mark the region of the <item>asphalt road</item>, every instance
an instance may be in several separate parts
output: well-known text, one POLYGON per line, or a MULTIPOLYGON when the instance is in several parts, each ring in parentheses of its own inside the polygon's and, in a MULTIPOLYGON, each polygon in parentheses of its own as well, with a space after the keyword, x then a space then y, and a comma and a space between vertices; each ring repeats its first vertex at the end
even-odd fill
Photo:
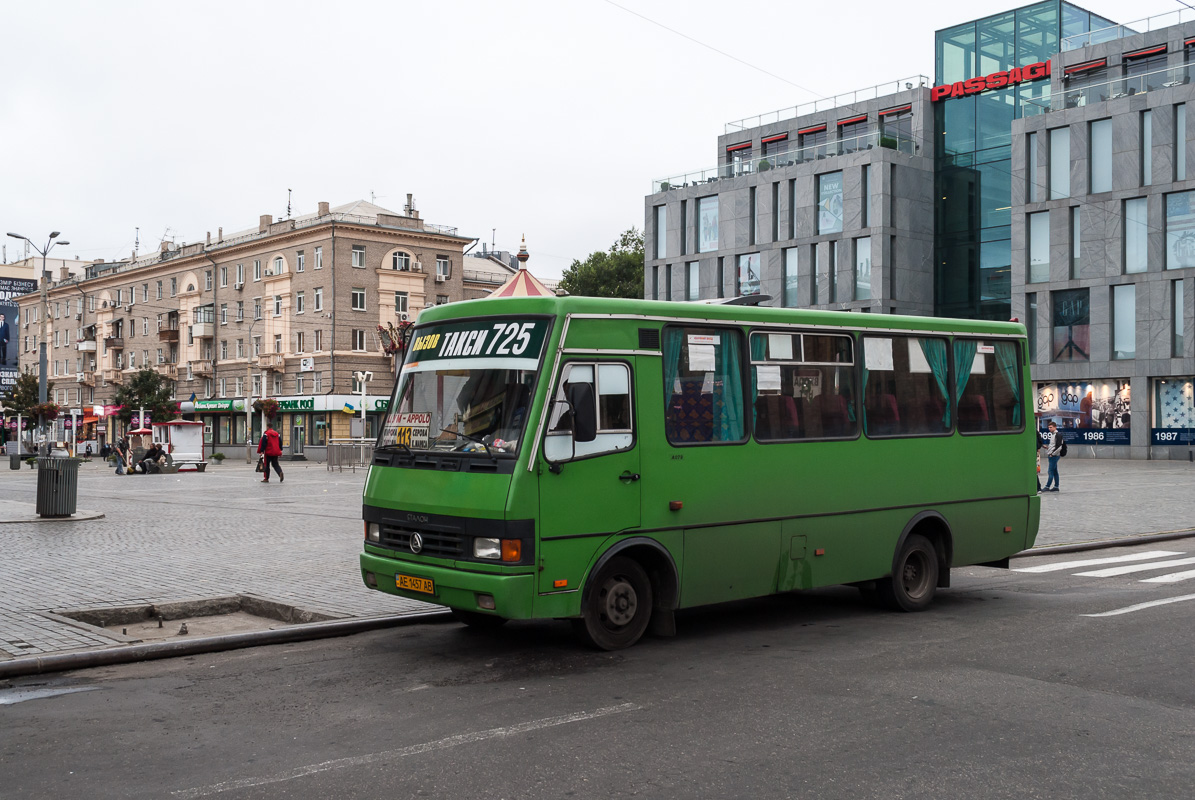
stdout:
POLYGON ((1014 798, 1188 798, 1195 781, 1195 690, 1189 669, 1195 655, 1195 600, 1138 606, 1192 595, 1195 580, 1152 581, 1195 568, 1195 539, 1158 546, 1020 559, 1014 569, 1115 557, 1115 562, 1030 572, 964 568, 925 614, 900 614, 872 609, 853 589, 835 588, 681 613, 677 638, 647 639, 627 652, 603 653, 580 648, 563 622, 512 623, 496 633, 479 633, 453 624, 419 625, 344 638, 0 682, 0 798, 135 798, 623 797, 1014 798))

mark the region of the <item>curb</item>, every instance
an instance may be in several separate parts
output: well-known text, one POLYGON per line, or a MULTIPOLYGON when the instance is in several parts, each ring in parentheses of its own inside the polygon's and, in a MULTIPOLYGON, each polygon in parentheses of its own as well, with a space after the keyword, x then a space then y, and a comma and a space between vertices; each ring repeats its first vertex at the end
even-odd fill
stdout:
POLYGON ((1096 540, 1086 542, 1044 546, 1031 548, 1016 554, 1011 558, 1020 558, 1079 552, 1177 540, 1195 537, 1195 528, 1191 528, 1150 534, 1142 534, 1112 539, 1096 540))
POLYGON ((187 641, 171 641, 37 657, 20 658, 0 663, 0 679, 138 662, 150 660, 233 650, 250 647, 336 637, 380 629, 430 622, 446 621, 451 614, 447 609, 410 614, 294 625, 283 629, 249 632, 191 639, 187 641))
POLYGON ((27 517, 7 518, 0 519, 0 525, 7 524, 22 524, 35 523, 89 521, 104 518, 106 513, 94 511, 77 511, 74 515, 58 517, 43 517, 39 516, 35 513, 27 517))

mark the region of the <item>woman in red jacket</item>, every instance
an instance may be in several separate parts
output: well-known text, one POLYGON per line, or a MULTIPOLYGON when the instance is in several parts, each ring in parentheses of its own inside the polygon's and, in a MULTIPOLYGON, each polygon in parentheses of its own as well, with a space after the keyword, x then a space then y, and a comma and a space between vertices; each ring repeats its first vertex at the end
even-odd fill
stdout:
POLYGON ((282 451, 280 438, 271 421, 259 443, 258 452, 264 456, 263 478, 261 482, 269 482, 270 468, 273 467, 279 478, 279 482, 284 482, 284 476, 279 461, 282 451))

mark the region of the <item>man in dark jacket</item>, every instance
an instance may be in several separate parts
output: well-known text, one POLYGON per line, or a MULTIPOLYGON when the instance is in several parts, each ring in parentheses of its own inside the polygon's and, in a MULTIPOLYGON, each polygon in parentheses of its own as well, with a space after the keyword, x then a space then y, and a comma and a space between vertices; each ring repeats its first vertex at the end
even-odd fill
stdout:
POLYGON ((259 443, 258 452, 264 456, 263 477, 262 482, 269 482, 270 468, 273 467, 279 478, 279 482, 284 482, 284 476, 279 461, 282 451, 280 437, 272 422, 270 422, 259 443))

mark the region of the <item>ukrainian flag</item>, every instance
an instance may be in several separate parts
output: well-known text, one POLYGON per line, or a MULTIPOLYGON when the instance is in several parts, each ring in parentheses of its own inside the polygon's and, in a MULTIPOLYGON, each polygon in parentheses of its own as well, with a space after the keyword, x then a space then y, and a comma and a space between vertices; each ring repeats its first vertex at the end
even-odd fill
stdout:
POLYGON ((343 409, 343 413, 351 414, 355 413, 355 407, 350 403, 345 402, 343 409))

